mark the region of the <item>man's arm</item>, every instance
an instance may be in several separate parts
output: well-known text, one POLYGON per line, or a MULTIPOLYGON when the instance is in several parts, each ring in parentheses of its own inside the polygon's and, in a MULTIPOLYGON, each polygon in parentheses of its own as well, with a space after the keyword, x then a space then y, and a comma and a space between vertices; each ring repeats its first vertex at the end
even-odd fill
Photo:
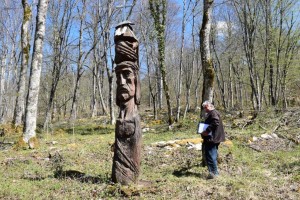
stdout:
POLYGON ((207 134, 216 130, 220 123, 220 121, 218 113, 216 111, 212 111, 209 125, 206 130, 207 134))

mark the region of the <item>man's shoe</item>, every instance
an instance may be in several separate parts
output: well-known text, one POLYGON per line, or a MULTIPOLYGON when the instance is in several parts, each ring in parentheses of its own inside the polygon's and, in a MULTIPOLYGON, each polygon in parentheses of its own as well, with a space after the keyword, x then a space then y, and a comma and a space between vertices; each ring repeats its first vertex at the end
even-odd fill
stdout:
POLYGON ((207 179, 216 179, 217 177, 218 176, 212 173, 210 173, 207 177, 207 179))

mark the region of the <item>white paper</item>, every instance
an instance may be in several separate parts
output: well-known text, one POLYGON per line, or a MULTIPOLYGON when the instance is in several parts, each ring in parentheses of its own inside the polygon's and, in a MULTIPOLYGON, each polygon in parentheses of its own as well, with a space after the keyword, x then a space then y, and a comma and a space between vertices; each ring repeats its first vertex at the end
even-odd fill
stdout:
POLYGON ((199 122, 198 128, 198 132, 199 134, 206 130, 209 125, 210 124, 200 123, 199 122))

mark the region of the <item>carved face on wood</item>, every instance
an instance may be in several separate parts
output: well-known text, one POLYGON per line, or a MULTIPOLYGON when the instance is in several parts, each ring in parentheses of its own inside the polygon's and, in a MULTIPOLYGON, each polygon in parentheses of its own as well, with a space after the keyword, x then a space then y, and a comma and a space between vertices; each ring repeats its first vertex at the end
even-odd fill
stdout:
POLYGON ((116 70, 117 86, 117 98, 119 102, 123 102, 124 103, 135 97, 136 87, 135 82, 136 84, 136 77, 134 72, 131 67, 121 67, 123 68, 119 68, 116 70))

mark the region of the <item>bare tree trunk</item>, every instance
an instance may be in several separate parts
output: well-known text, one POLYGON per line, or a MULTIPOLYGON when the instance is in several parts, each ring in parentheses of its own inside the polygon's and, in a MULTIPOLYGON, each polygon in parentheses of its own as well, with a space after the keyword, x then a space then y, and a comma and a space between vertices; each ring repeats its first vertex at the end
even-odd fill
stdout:
POLYGON ((100 77, 98 77, 97 80, 98 85, 98 89, 100 101, 103 111, 105 115, 108 115, 107 107, 104 100, 103 95, 103 91, 102 93, 103 88, 103 84, 101 84, 102 80, 101 82, 100 77))
POLYGON ((4 121, 3 116, 4 118, 5 107, 4 98, 5 92, 4 87, 5 89, 5 72, 7 55, 6 50, 2 50, 4 51, 1 56, 0 63, 0 123, 3 123, 4 121))
POLYGON ((181 99, 182 85, 182 77, 183 63, 183 59, 184 43, 185 35, 186 17, 186 0, 183 0, 183 17, 182 22, 181 39, 180 57, 179 64, 178 82, 178 88, 176 100, 177 104, 177 108, 176 117, 175 119, 178 123, 180 119, 181 99))
MULTIPOLYGON (((54 104, 52 106, 53 108, 51 114, 51 121, 53 121, 57 116, 57 102, 58 101, 54 100, 52 104, 54 104)), ((55 99, 55 97, 53 98, 55 99)))
POLYGON ((44 124, 43 126, 44 130, 45 130, 48 125, 49 121, 51 118, 51 109, 53 105, 55 94, 55 92, 57 85, 58 84, 53 81, 51 87, 49 99, 46 110, 46 114, 44 124))
POLYGON ((280 83, 280 62, 282 54, 282 49, 283 51, 282 45, 284 36, 283 23, 284 25, 285 12, 283 6, 284 8, 282 1, 280 1, 279 6, 278 5, 280 11, 279 12, 279 35, 277 36, 278 38, 276 49, 276 57, 275 55, 276 63, 276 76, 274 85, 275 99, 276 104, 278 103, 280 94, 280 88, 281 90, 280 83))
POLYGON ((173 122, 172 117, 172 112, 170 98, 169 89, 168 84, 166 80, 166 76, 165 55, 165 32, 166 20, 167 4, 166 0, 161 0, 161 2, 159 1, 150 0, 149 3, 151 14, 154 20, 154 23, 155 29, 157 33, 158 46, 159 54, 159 63, 160 69, 163 85, 164 91, 166 98, 167 105, 168 111, 168 122, 170 126, 173 122))
MULTIPOLYGON (((216 63, 213 63, 213 66, 214 68, 217 81, 219 90, 220 91, 220 95, 223 107, 225 108, 223 109, 227 109, 227 105, 226 102, 227 102, 225 98, 225 83, 220 61, 215 47, 215 38, 212 38, 211 42, 212 46, 212 49, 215 55, 215 57, 216 63)), ((215 34, 210 34, 213 35, 215 34)))
POLYGON ((260 79, 258 69, 256 65, 256 57, 255 44, 257 32, 257 27, 259 22, 258 18, 260 14, 260 8, 259 4, 254 4, 256 3, 246 0, 240 4, 234 1, 234 5, 237 12, 239 20, 242 26, 243 32, 243 45, 247 62, 249 72, 250 84, 253 96, 252 101, 253 109, 257 111, 261 110, 261 106, 263 85, 259 83, 265 79, 265 73, 261 80, 260 79))
POLYGON ((14 114, 14 103, 11 102, 16 102, 14 96, 9 95, 9 91, 11 91, 15 86, 14 80, 16 79, 13 72, 14 70, 14 65, 17 65, 17 60, 15 57, 17 49, 16 50, 16 45, 17 43, 15 39, 16 37, 14 33, 13 32, 11 38, 12 36, 11 52, 10 52, 8 65, 6 69, 6 78, 7 80, 5 84, 5 91, 6 95, 4 96, 5 106, 4 104, 5 112, 3 116, 3 118, 5 121, 12 118, 14 114))
MULTIPOLYGON (((115 124, 116 120, 114 110, 114 92, 113 94, 114 88, 114 81, 113 83, 114 78, 113 73, 114 75, 114 61, 112 57, 112 53, 111 50, 112 45, 110 41, 110 36, 109 27, 111 23, 111 21, 107 21, 105 26, 103 30, 104 36, 103 42, 104 50, 104 54, 103 56, 107 74, 109 87, 109 96, 108 98, 109 102, 110 124, 115 124), (110 53, 111 69, 109 68, 108 59, 108 52, 110 53)), ((109 1, 107 4, 107 13, 106 11, 107 20, 111 19, 113 6, 114 1, 109 1)))
POLYGON ((30 43, 29 33, 28 28, 29 30, 29 25, 31 17, 31 11, 30 7, 26 1, 27 0, 22 0, 23 10, 23 20, 21 32, 21 38, 22 56, 22 60, 19 77, 17 89, 17 94, 14 113, 13 122, 13 124, 17 126, 22 124, 22 118, 24 114, 25 108, 25 103, 26 77, 29 59, 30 50, 30 46, 29 41, 30 43))
POLYGON ((232 109, 234 106, 234 96, 233 83, 232 68, 232 59, 230 56, 228 60, 229 69, 228 73, 229 77, 229 84, 228 89, 229 101, 228 105, 229 109, 232 109))
MULTIPOLYGON (((106 65, 108 79, 109 89, 109 104, 110 120, 110 124, 115 124, 116 118, 115 120, 114 105, 114 100, 113 89, 114 91, 113 82, 114 79, 113 74, 110 70, 107 62, 108 61, 105 61, 106 65)), ((114 61, 112 59, 111 63, 113 67, 114 65, 114 61)))
POLYGON ((40 84, 40 79, 42 63, 42 56, 43 58, 42 50, 45 32, 45 28, 47 9, 49 0, 39 0, 36 24, 36 28, 32 60, 29 81, 29 85, 26 103, 25 116, 25 122, 23 132, 23 139, 25 143, 29 143, 30 148, 34 148, 35 144, 29 142, 29 140, 36 137, 36 124, 37 116, 38 100, 40 84))
POLYGON ((78 13, 82 13, 80 15, 80 23, 79 36, 78 49, 77 68, 75 82, 73 96, 71 109, 70 118, 71 119, 73 120, 77 118, 77 104, 78 99, 79 83, 80 79, 83 74, 84 70, 83 69, 83 65, 84 59, 82 59, 84 54, 82 48, 83 27, 85 15, 86 7, 86 1, 84 0, 82 0, 83 6, 82 10, 79 10, 79 8, 76 9, 78 9, 78 13))
POLYGON ((210 51, 210 39, 211 25, 212 5, 214 1, 212 0, 204 0, 203 20, 202 25, 200 32, 200 45, 202 62, 203 70, 204 70, 202 98, 202 102, 207 100, 211 102, 212 102, 213 98, 214 88, 214 82, 215 72, 214 72, 212 59, 210 51))
MULTIPOLYGON (((196 82, 195 93, 195 108, 196 110, 199 106, 199 93, 200 87, 199 89, 200 84, 201 74, 203 73, 201 73, 203 69, 201 64, 201 68, 199 64, 197 64, 196 73, 197 78, 196 82)), ((198 60, 197 63, 199 63, 198 60)), ((201 102, 200 103, 201 105, 201 102)))
MULTIPOLYGON (((98 63, 96 57, 97 57, 96 52, 96 47, 94 50, 94 57, 92 73, 92 93, 90 109, 91 109, 91 117, 95 117, 97 114, 97 90, 98 86, 97 82, 98 74, 98 69, 97 65, 98 63)), ((95 35, 94 38, 95 39, 95 35)), ((93 41, 95 42, 95 40, 93 41)))
POLYGON ((157 102, 159 110, 161 110, 163 106, 163 87, 162 78, 159 66, 157 66, 156 71, 156 83, 158 94, 157 102))
POLYGON ((113 91, 113 75, 110 75, 109 78, 109 99, 110 115, 110 124, 113 124, 111 125, 115 124, 116 119, 115 118, 114 107, 114 103, 113 98, 114 100, 113 91))
POLYGON ((184 112, 183 117, 185 120, 187 112, 190 108, 190 95, 192 82, 194 73, 195 59, 195 50, 193 54, 191 57, 192 57, 191 61, 189 60, 187 61, 185 65, 186 65, 184 71, 186 72, 185 77, 186 77, 185 81, 186 95, 186 103, 184 112))
MULTIPOLYGON (((158 94, 156 84, 157 86, 157 76, 156 78, 152 78, 152 76, 156 75, 157 65, 156 59, 153 55, 154 51, 153 44, 153 35, 149 29, 151 29, 150 25, 149 24, 147 20, 146 23, 142 23, 142 19, 141 22, 139 23, 143 42, 141 42, 145 44, 146 59, 147 69, 148 86, 149 94, 149 107, 153 107, 153 114, 155 121, 157 118, 157 107, 158 103, 157 100, 158 94), (153 70, 150 70, 154 68, 155 67, 154 73, 153 75, 153 70)), ((141 20, 143 16, 144 10, 142 9, 140 11, 140 18, 141 20)), ((144 8, 142 5, 141 8, 144 8)), ((147 14, 146 17, 148 17, 147 14)))
MULTIPOLYGON (((196 66, 197 68, 197 72, 199 67, 198 65, 198 61, 196 45, 196 40, 195 27, 196 9, 195 9, 198 4, 197 1, 194 5, 194 6, 192 9, 192 45, 193 51, 192 56, 191 65, 190 67, 188 63, 187 65, 187 69, 184 71, 187 71, 186 76, 186 104, 184 114, 184 118, 186 118, 187 111, 189 110, 191 106, 190 103, 190 96, 192 84, 194 76, 194 70, 196 66)), ((198 86, 200 75, 200 73, 195 73, 198 75, 195 92, 196 97, 195 98, 195 107, 197 107, 198 101, 198 86)))
POLYGON ((150 95, 149 93, 150 98, 152 101, 154 119, 156 120, 157 118, 157 94, 158 94, 154 89, 152 86, 151 76, 150 69, 150 61, 149 61, 150 59, 148 55, 149 55, 147 48, 146 46, 146 52, 147 56, 146 61, 147 59, 147 66, 148 66, 147 68, 148 82, 149 91, 150 95))
MULTIPOLYGON (((53 105, 55 94, 58 83, 60 76, 60 70, 62 63, 60 63, 59 59, 60 55, 58 51, 58 46, 55 46, 54 54, 54 60, 52 72, 52 82, 50 91, 49 98, 46 110, 45 118, 43 127, 44 129, 45 130, 51 118, 51 109, 53 105)), ((57 44, 59 42, 57 41, 53 42, 57 44)))
POLYGON ((52 117, 51 116, 52 110, 54 109, 56 92, 58 84, 64 71, 66 71, 66 68, 64 68, 65 63, 68 57, 68 42, 71 24, 72 24, 72 12, 75 5, 74 1, 65 1, 63 5, 60 5, 59 2, 50 2, 50 6, 49 10, 52 15, 53 31, 53 42, 50 44, 53 44, 52 49, 53 47, 53 58, 52 77, 51 75, 52 80, 50 92, 46 110, 44 123, 43 127, 45 129, 52 117), (64 11, 61 13, 61 9, 64 11), (62 15, 60 18, 60 14, 62 15), (59 9, 56 8, 59 7, 59 9))
POLYGON ((93 73, 92 82, 92 91, 91 106, 90 105, 91 109, 91 117, 95 117, 97 114, 97 100, 96 98, 97 94, 96 96, 97 88, 97 72, 98 74, 97 70, 97 66, 95 62, 93 65, 93 70, 92 68, 93 73))
POLYGON ((270 21, 271 15, 271 4, 270 0, 265 0, 265 41, 265 58, 264 60, 265 70, 269 68, 269 101, 270 105, 275 106, 276 102, 275 102, 274 83, 274 69, 272 61, 270 54, 271 48, 271 41, 270 43, 271 37, 270 29, 271 27, 271 19, 270 21))
POLYGON ((96 48, 94 48, 93 53, 93 64, 92 75, 93 73, 92 82, 92 89, 91 108, 91 117, 95 117, 96 116, 98 112, 96 111, 98 110, 97 105, 97 91, 99 91, 100 90, 102 93, 101 89, 102 88, 98 89, 98 86, 100 86, 100 84, 98 85, 99 72, 99 68, 98 65, 100 65, 98 52, 97 45, 99 43, 98 34, 99 33, 98 26, 98 22, 100 15, 100 1, 97 1, 96 3, 96 7, 94 11, 92 11, 92 13, 96 13, 92 15, 92 23, 93 29, 92 27, 93 35, 93 42, 96 48))
MULTIPOLYGON (((106 65, 107 72, 109 87, 109 100, 110 116, 110 124, 114 125, 116 121, 115 117, 114 108, 114 97, 113 92, 114 88, 113 81, 114 80, 113 73, 113 69, 110 71, 108 64, 108 62, 107 60, 105 61, 106 65)), ((111 46, 109 40, 108 42, 109 38, 107 34, 106 41, 110 44, 107 46, 111 46)), ((111 61, 111 66, 114 66, 114 62, 112 58, 111 61)), ((110 48, 105 48, 108 49, 110 48)))

